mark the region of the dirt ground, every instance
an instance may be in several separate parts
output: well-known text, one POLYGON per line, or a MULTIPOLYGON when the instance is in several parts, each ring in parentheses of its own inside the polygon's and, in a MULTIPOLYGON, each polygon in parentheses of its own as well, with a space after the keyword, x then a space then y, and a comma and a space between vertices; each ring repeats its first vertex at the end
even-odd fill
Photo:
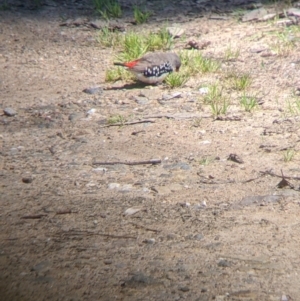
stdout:
MULTIPOLYGON (((288 54, 274 53, 275 32, 281 28, 272 22, 240 22, 231 14, 219 13, 219 19, 204 11, 200 14, 189 1, 166 5, 165 10, 156 13, 147 25, 135 26, 129 24, 130 14, 119 20, 131 30, 158 29, 165 18, 185 30, 186 38, 212 42, 201 53, 222 62, 222 68, 216 73, 194 76, 184 87, 170 90, 164 85, 152 87, 135 86, 127 87, 125 82, 105 83, 105 70, 111 67, 117 50, 102 47, 97 41, 97 30, 87 24, 96 17, 88 3, 78 1, 48 2, 35 10, 16 1, 8 1, 10 9, 0 11, 0 116, 1 165, 0 301, 67 300, 193 300, 197 301, 266 300, 275 301, 300 300, 299 176, 300 118, 288 109, 288 104, 295 99, 293 94, 300 86, 299 43, 289 50, 288 45, 275 44, 288 54), (253 80, 250 91, 259 97, 259 107, 250 113, 243 110, 232 90, 232 102, 227 114, 217 119, 212 116, 209 106, 202 104, 199 88, 214 82, 224 83, 227 70, 250 73, 253 80), (119 113, 130 121, 152 121, 126 125, 106 127, 108 118, 119 113), (237 59, 224 61, 224 54, 229 46, 241 50, 237 59), (119 164, 105 165, 100 162, 138 162, 159 159, 159 164, 119 164), (82 91, 90 87, 101 87, 97 94, 87 94, 82 91), (284 157, 289 148, 297 153, 288 163, 284 157), (77 20, 78 25, 59 26, 66 20, 77 20), (15 110, 17 114, 3 114, 6 107, 15 110), (238 156, 242 161, 227 160, 231 154, 238 156)), ((178 38, 173 51, 180 51, 186 43, 178 38)))

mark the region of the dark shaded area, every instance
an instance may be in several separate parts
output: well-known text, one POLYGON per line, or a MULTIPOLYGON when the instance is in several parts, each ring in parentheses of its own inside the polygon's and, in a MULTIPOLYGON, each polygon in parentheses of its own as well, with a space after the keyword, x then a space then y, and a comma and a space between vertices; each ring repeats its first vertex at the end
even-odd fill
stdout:
MULTIPOLYGON (((219 1, 185 0, 168 0, 164 1, 156 0, 150 1, 140 1, 142 5, 151 11, 155 12, 154 18, 170 18, 182 15, 200 16, 215 14, 221 16, 233 13, 237 14, 242 13, 242 11, 255 9, 268 4, 274 4, 274 1, 244 0, 223 0, 219 1)), ((40 12, 46 9, 50 14, 52 10, 66 9, 70 11, 76 11, 76 16, 99 16, 95 10, 94 1, 92 0, 38 0, 0 0, 0 12, 5 11, 18 12, 23 11, 40 12)), ((124 16, 132 15, 132 8, 139 1, 132 0, 125 0, 120 2, 124 16)), ((285 1, 277 1, 275 5, 282 5, 286 3, 285 1)), ((154 19, 150 18, 150 22, 154 19)))

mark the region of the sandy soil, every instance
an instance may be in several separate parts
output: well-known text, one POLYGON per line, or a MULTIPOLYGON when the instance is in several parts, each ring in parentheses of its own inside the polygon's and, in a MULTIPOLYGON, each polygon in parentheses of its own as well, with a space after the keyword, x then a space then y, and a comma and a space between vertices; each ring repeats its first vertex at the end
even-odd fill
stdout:
MULTIPOLYGON (((137 27, 129 24, 130 13, 119 21, 130 29, 140 30, 161 28, 164 17, 184 29, 187 40, 211 41, 210 45, 202 51, 203 55, 221 61, 222 67, 217 73, 194 76, 183 88, 169 90, 166 86, 126 88, 126 82, 104 83, 105 70, 112 65, 117 50, 102 47, 97 41, 97 30, 88 25, 96 17, 88 3, 69 2, 65 5, 50 1, 36 10, 15 5, 16 1, 10 1, 11 10, 0 10, 0 109, 12 108, 17 114, 0 116, 1 167, 0 176, 1 227, 0 264, 0 301, 47 300, 218 300, 300 300, 299 176, 300 119, 287 106, 298 98, 293 94, 300 87, 299 50, 298 39, 291 47, 273 34, 283 29, 273 22, 240 23, 233 15, 219 13, 227 18, 215 19, 210 14, 198 13, 188 1, 174 7, 170 4, 164 14, 156 13, 148 24, 137 27), (225 84, 228 71, 249 72, 253 80, 249 92, 258 97, 260 105, 250 114, 240 105, 236 91, 229 91, 232 100, 227 114, 217 119, 213 117, 209 106, 204 104, 199 88, 212 83, 225 84), (130 121, 151 120, 151 122, 106 127, 108 118, 119 113, 130 121), (229 46, 240 51, 238 58, 228 61, 223 60, 229 46), (137 162, 160 159, 160 164, 98 164, 102 162, 137 162), (288 149, 293 149, 296 155, 288 162, 283 161, 288 149), (97 94, 87 94, 82 91, 90 87, 102 87, 97 94), (78 26, 59 26, 66 20, 77 20, 78 26), (243 161, 238 163, 228 159, 231 154, 238 156, 243 161), (281 171, 286 177, 283 189, 277 186, 282 180, 281 171)), ((180 39, 175 42, 175 51, 180 51, 186 42, 180 39)))

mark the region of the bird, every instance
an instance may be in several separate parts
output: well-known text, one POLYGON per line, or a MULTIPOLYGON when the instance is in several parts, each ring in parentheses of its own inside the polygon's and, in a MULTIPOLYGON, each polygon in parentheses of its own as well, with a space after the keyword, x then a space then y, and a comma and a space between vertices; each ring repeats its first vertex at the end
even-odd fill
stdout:
POLYGON ((176 53, 170 52, 149 52, 140 58, 132 61, 123 63, 115 62, 114 65, 119 66, 125 67, 129 71, 135 75, 138 80, 144 83, 152 85, 161 83, 168 75, 174 71, 179 71, 181 65, 181 61, 179 57, 176 53))

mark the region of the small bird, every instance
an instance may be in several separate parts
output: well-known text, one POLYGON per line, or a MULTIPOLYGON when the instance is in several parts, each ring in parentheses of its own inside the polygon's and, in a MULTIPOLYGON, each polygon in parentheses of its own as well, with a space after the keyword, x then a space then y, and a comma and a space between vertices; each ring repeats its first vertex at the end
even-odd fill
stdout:
POLYGON ((136 60, 128 62, 122 63, 114 63, 114 65, 126 67, 127 70, 131 72, 136 76, 138 80, 147 84, 157 84, 162 82, 166 77, 166 76, 174 71, 179 71, 181 64, 180 59, 177 54, 170 52, 166 53, 162 52, 152 52, 146 54, 142 57, 136 60))

